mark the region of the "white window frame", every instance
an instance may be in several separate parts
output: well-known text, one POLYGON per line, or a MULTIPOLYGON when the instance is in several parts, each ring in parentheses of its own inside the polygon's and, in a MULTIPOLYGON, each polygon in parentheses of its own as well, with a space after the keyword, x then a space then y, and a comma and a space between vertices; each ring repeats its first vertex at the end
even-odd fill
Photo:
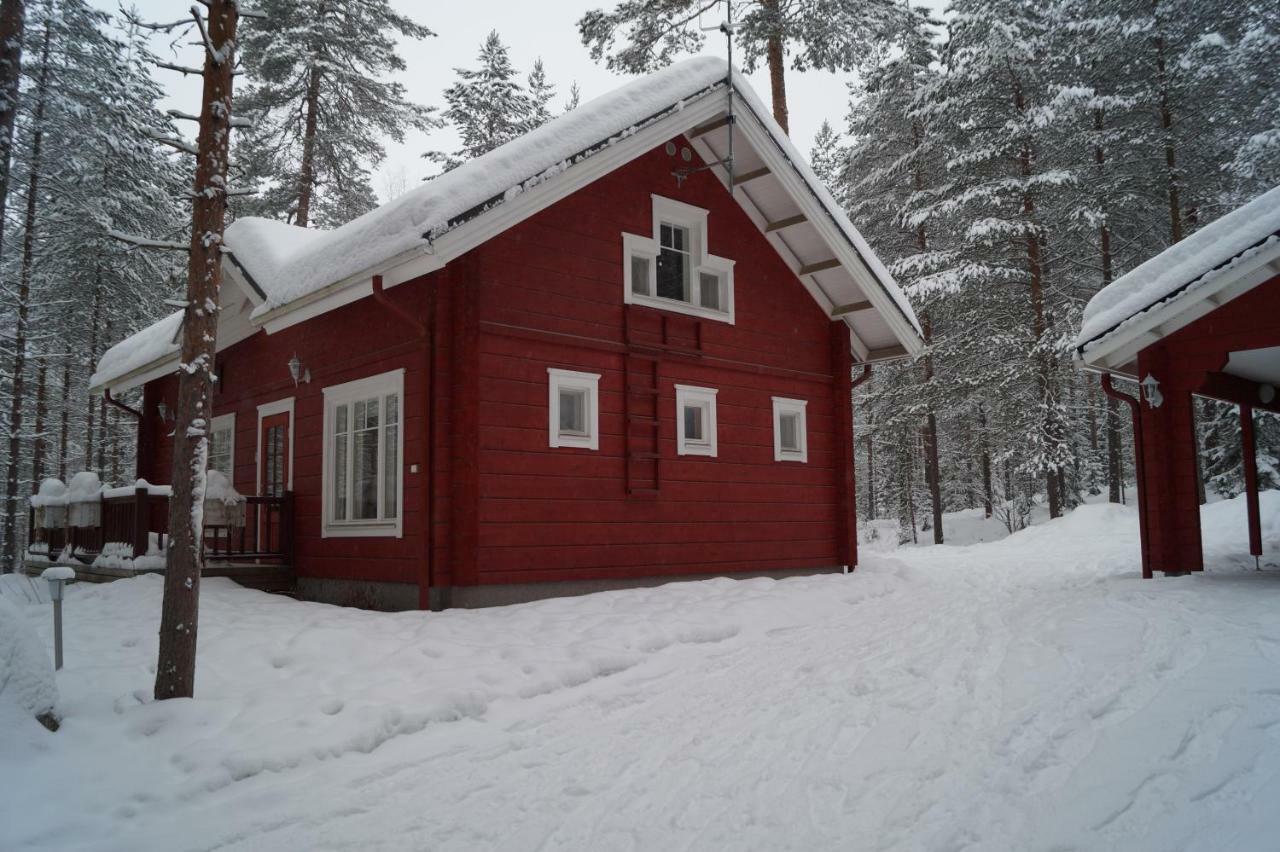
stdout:
POLYGON ((807 400, 794 399, 773 396, 772 399, 773 409, 774 447, 774 461, 807 463, 807 400), (797 431, 798 449, 785 449, 782 445, 781 419, 784 414, 798 414, 798 426, 797 431))
MULTIPOLYGON (((324 399, 322 457, 322 538, 351 537, 403 537, 403 525, 406 508, 405 487, 406 462, 404 448, 407 415, 404 392, 404 367, 346 383, 323 388, 324 399), (333 431, 337 407, 376 396, 382 398, 394 394, 398 397, 397 460, 397 516, 393 519, 334 520, 333 464, 334 444, 333 431)), ((385 485, 385 442, 380 440, 378 466, 378 500, 381 507, 385 485)), ((385 428, 385 411, 382 411, 383 421, 378 428, 385 428)))
POLYGON ((707 254, 708 237, 707 232, 708 210, 654 194, 652 198, 652 231, 650 237, 623 233, 623 303, 640 305, 735 324, 734 294, 734 260, 707 254), (694 266, 690 271, 690 302, 657 296, 657 261, 661 251, 659 241, 662 223, 686 228, 690 235, 690 256, 694 266), (714 274, 722 283, 722 309, 712 309, 701 306, 701 273, 714 274), (634 293, 631 264, 632 256, 647 257, 649 280, 645 286, 646 293, 634 293))
MULTIPOLYGON (((236 438, 235 425, 235 412, 225 414, 212 417, 209 433, 209 449, 212 450, 212 443, 213 437, 218 431, 229 430, 230 437, 229 442, 229 463, 230 469, 226 474, 230 482, 234 485, 235 464, 236 460, 235 451, 236 438)), ((210 465, 209 469, 213 469, 210 465)))
POLYGON ((254 440, 256 449, 254 458, 255 476, 255 494, 262 495, 262 469, 261 458, 262 422, 266 417, 286 412, 289 416, 287 451, 288 457, 288 480, 285 489, 293 491, 294 463, 295 400, 293 396, 257 406, 257 416, 256 431, 254 440))
POLYGON ((554 448, 580 448, 594 451, 599 449, 599 382, 601 374, 553 368, 547 368, 549 392, 549 447, 554 448), (586 403, 585 418, 587 430, 587 435, 562 434, 559 427, 560 417, 560 390, 581 390, 586 392, 586 403))
POLYGON ((716 401, 718 389, 675 384, 676 400, 675 412, 677 437, 677 454, 683 456, 694 456, 717 457, 718 447, 716 401), (707 412, 704 426, 706 437, 705 442, 690 442, 685 435, 684 410, 687 405, 701 405, 707 412))

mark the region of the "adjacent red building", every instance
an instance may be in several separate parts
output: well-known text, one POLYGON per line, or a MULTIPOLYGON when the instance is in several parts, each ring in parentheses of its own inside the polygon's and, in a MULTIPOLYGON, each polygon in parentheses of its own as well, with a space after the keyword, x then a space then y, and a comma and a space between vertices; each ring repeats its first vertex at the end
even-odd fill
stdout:
MULTIPOLYGON (((228 231, 210 460, 245 494, 292 494, 291 550, 300 594, 306 598, 389 608, 487 604, 684 576, 851 568, 856 562, 851 387, 856 368, 920 351, 916 318, 891 278, 744 82, 719 60, 695 59, 626 85, 331 232, 315 231, 263 220, 239 219, 228 231)), ((175 314, 110 350, 93 383, 114 396, 142 387, 138 476, 168 482, 171 448, 162 411, 176 400, 176 335, 181 317, 175 314)))
POLYGON ((1276 389, 1280 384, 1280 191, 1278 187, 1190 236, 1106 287, 1088 305, 1076 347, 1079 362, 1102 375, 1104 391, 1127 402, 1133 411, 1141 518, 1143 577, 1151 577, 1154 571, 1176 574, 1203 570, 1199 507, 1193 394, 1239 405, 1249 524, 1249 551, 1256 556, 1262 555, 1253 410, 1280 412, 1276 389), (1117 391, 1111 384, 1112 374, 1134 379, 1141 384, 1140 400, 1117 391))

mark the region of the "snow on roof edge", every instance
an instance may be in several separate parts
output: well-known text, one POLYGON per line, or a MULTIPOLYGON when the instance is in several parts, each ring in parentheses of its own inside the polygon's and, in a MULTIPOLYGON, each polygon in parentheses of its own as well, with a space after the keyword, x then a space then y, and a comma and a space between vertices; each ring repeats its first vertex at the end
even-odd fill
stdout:
POLYGON ((179 351, 178 334, 182 324, 183 311, 177 311, 140 330, 118 342, 103 353, 89 382, 90 389, 94 391, 101 389, 129 374, 171 357, 176 357, 179 351))
POLYGON ((1131 320, 1175 299, 1208 280, 1228 271, 1247 253, 1280 235, 1280 187, 1276 187, 1230 212, 1136 267, 1095 294, 1085 307, 1079 332, 1071 347, 1081 353, 1093 349, 1128 325, 1131 320))

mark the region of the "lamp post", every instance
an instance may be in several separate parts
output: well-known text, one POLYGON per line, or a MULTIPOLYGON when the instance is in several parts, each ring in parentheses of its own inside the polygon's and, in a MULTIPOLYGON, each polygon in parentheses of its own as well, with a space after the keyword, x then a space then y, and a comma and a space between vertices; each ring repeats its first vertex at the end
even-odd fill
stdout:
POLYGON ((75 579, 75 571, 67 566, 54 566, 44 570, 41 576, 49 583, 50 597, 53 604, 54 620, 55 655, 55 670, 60 670, 63 666, 62 607, 65 583, 75 579))

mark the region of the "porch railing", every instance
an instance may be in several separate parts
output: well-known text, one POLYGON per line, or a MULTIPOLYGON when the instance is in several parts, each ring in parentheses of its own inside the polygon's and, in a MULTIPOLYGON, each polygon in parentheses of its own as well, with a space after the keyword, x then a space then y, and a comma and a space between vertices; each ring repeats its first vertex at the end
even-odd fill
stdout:
MULTIPOLYGON (((168 537, 168 495, 150 493, 147 488, 137 488, 130 494, 99 497, 99 522, 95 525, 36 528, 34 509, 28 512, 28 549, 56 562, 63 553, 82 563, 91 564, 111 545, 117 546, 115 555, 134 558, 164 553, 168 537)), ((245 523, 239 527, 205 525, 203 538, 204 555, 209 561, 276 561, 291 565, 293 553, 293 492, 287 491, 278 497, 252 496, 245 498, 245 523)))

